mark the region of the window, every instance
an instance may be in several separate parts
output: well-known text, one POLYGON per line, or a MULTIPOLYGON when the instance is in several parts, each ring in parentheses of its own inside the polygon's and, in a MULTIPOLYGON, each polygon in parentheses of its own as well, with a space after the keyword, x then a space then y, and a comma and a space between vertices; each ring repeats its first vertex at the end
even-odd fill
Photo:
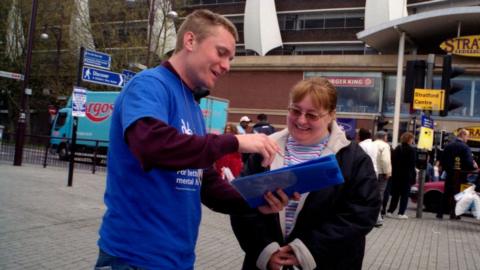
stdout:
POLYGON ((363 28, 364 26, 364 21, 363 17, 361 18, 347 18, 346 21, 346 28, 363 28))
POLYGON ((325 19, 325 27, 326 29, 331 28, 344 28, 345 26, 345 19, 343 18, 328 18, 330 19, 325 19))
MULTIPOLYGON (((471 109, 470 105, 472 89, 472 80, 459 78, 460 79, 453 79, 452 82, 458 85, 463 87, 462 90, 449 96, 451 101, 453 99, 462 103, 462 106, 454 110, 448 112, 448 116, 470 117, 471 113, 471 109)), ((435 89, 441 89, 441 78, 439 77, 434 78, 433 87, 435 89)))
POLYGON ((358 113, 373 113, 375 114, 379 112, 380 96, 380 92, 382 88, 382 84, 381 73, 367 72, 305 72, 305 78, 316 76, 321 76, 329 79, 329 81, 337 88, 337 112, 358 113))
MULTIPOLYGON (((393 114, 394 112, 395 101, 396 89, 396 79, 397 77, 393 75, 389 76, 385 76, 385 85, 382 104, 383 112, 389 114, 393 114)), ((400 110, 401 114, 409 114, 409 105, 405 103, 403 103, 403 96, 401 96, 401 106, 400 110)), ((404 80, 402 80, 402 84, 401 88, 403 92, 404 86, 404 80)))
POLYGON ((306 20, 304 23, 304 29, 323 29, 324 27, 324 20, 322 19, 317 19, 313 20, 306 20))
POLYGON ((67 113, 63 112, 60 112, 57 117, 55 124, 55 126, 54 130, 58 130, 65 125, 67 117, 67 113))
POLYGON ((474 92, 473 107, 474 108, 473 115, 475 117, 479 117, 480 119, 480 80, 475 80, 474 79, 472 88, 474 92))

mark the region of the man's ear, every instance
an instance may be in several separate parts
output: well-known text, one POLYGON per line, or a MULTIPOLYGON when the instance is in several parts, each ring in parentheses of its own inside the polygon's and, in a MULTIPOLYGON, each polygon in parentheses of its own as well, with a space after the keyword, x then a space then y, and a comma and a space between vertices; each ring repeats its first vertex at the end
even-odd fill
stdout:
POLYGON ((184 35, 183 40, 183 44, 184 48, 188 50, 188 51, 192 51, 195 43, 195 36, 193 32, 189 31, 187 31, 184 35))

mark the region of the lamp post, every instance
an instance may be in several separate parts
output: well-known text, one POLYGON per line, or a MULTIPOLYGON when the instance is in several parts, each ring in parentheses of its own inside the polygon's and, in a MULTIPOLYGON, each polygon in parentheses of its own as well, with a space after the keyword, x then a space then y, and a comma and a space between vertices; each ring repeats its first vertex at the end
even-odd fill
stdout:
POLYGON ((61 53, 62 31, 63 30, 59 27, 55 26, 49 26, 45 25, 44 28, 44 32, 40 35, 41 39, 48 40, 49 36, 47 32, 48 30, 52 32, 55 38, 56 44, 56 49, 55 66, 55 70, 57 77, 59 74, 60 63, 61 53))
POLYGON ((30 74, 32 52, 33 46, 37 12, 38 0, 32 0, 32 11, 29 28, 27 49, 25 63, 24 74, 24 78, 22 88, 20 95, 20 110, 17 123, 15 143, 14 166, 21 166, 22 164, 24 141, 25 137, 26 119, 26 107, 28 100, 27 94, 31 91, 28 87, 30 74))

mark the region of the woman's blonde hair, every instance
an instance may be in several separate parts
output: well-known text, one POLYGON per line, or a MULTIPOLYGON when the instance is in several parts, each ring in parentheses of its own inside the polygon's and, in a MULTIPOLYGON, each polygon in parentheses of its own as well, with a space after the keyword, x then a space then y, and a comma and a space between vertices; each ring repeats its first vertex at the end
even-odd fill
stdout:
POLYGON ((296 103, 300 102, 308 95, 311 97, 313 105, 317 108, 322 108, 328 110, 329 113, 335 110, 337 101, 337 96, 335 87, 325 78, 321 77, 312 77, 303 80, 294 85, 290 94, 290 103, 296 103))

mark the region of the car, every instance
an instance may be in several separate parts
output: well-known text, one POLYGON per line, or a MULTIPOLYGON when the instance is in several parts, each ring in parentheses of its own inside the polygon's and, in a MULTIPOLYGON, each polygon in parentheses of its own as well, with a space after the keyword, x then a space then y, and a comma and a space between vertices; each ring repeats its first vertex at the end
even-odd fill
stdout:
MULTIPOLYGON (((424 197, 423 201, 424 207, 424 211, 428 212, 432 212, 436 213, 441 204, 442 196, 444 192, 444 187, 445 181, 437 181, 435 182, 426 182, 424 185, 424 197)), ((412 202, 416 203, 418 196, 418 184, 411 187, 410 194, 410 198, 412 202)))
MULTIPOLYGON (((423 202, 424 206, 424 211, 437 213, 438 208, 441 206, 442 194, 443 196, 445 185, 445 181, 436 181, 434 182, 426 182, 424 185, 424 198, 423 202)), ((470 174, 467 179, 468 183, 462 184, 461 190, 463 190, 471 184, 478 183, 478 174, 470 174)), ((418 193, 418 183, 411 187, 410 194, 410 198, 412 202, 417 203, 418 193)), ((477 185, 476 191, 479 192, 479 185, 477 185)))

